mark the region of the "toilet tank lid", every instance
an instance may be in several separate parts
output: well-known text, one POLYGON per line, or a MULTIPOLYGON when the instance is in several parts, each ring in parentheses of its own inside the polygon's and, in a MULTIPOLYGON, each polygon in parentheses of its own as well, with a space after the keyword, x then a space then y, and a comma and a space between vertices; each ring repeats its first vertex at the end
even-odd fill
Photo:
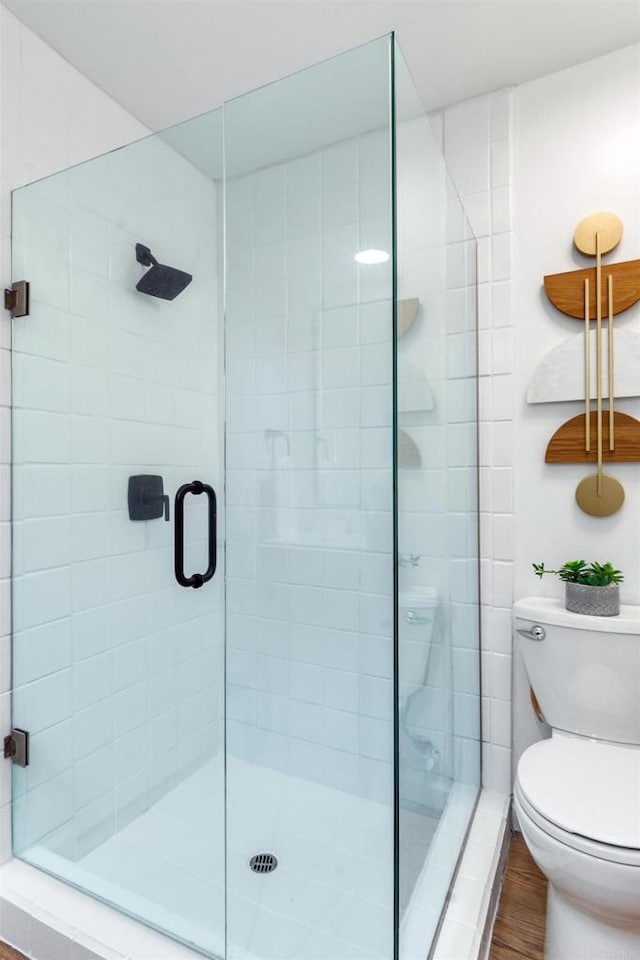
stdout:
POLYGON ((621 605, 619 616, 607 617, 578 614, 566 610, 562 600, 538 597, 527 597, 515 602, 513 608, 515 617, 547 625, 567 626, 580 630, 593 630, 604 633, 636 634, 640 635, 640 606, 630 605, 621 605))
POLYGON ((561 736, 538 742, 525 751, 518 764, 518 782, 527 799, 543 817, 564 830, 606 844, 640 850, 640 748, 561 736))

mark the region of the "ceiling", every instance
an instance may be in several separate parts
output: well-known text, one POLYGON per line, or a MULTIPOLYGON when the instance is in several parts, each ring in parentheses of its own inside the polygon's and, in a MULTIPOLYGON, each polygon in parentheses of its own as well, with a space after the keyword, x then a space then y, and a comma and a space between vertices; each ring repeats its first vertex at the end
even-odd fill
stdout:
POLYGON ((430 110, 552 72, 640 40, 640 4, 635 0, 4 0, 6 6, 63 56, 151 129, 158 130, 211 109, 224 101, 394 29, 426 108, 430 110))

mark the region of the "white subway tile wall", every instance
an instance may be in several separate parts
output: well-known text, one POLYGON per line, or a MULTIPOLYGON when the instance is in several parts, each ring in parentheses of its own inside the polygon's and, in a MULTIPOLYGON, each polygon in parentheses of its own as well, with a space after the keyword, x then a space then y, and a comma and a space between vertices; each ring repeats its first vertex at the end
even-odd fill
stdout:
MULTIPOLYGON (((14 193, 14 275, 30 278, 32 314, 14 326, 14 483, 21 492, 14 507, 14 722, 32 734, 33 760, 28 770, 14 770, 14 847, 27 858, 34 843, 74 860, 118 829, 174 785, 179 777, 217 752, 221 728, 223 623, 221 604, 222 563, 217 579, 198 592, 178 587, 173 576, 173 525, 161 519, 137 523, 128 517, 128 477, 138 474, 161 474, 170 500, 179 485, 198 477, 221 489, 220 383, 217 374, 216 192, 215 185, 163 142, 154 137, 14 193), (160 301, 136 292, 135 284, 142 271, 135 258, 135 242, 146 243, 161 260, 193 272, 194 281, 174 302, 160 301), (52 307, 66 318, 64 341, 45 318, 52 307)), ((197 502, 186 509, 186 569, 206 568, 206 504, 197 502)))
MULTIPOLYGON (((399 611, 401 747, 401 799, 408 804, 420 804, 441 813, 453 782, 479 785, 480 751, 479 640, 477 529, 476 344, 476 245, 443 164, 440 147, 442 127, 422 119, 400 125, 398 140, 398 298, 419 300, 415 321, 398 341, 400 455, 398 480, 399 498, 400 607, 399 611), (403 442, 413 442, 420 458, 403 458, 403 442), (427 589, 430 594, 429 610, 421 599, 427 589), (422 644, 426 645, 426 657, 418 654, 422 644)), ((441 864, 442 875, 453 870, 465 828, 449 845, 449 862, 441 864)), ((475 793, 467 790, 470 815, 475 793)))
MULTIPOLYGON (((25 183, 50 174, 146 135, 149 131, 25 27, 4 7, 0 7, 1 100, 0 199, 0 259, 3 287, 11 283, 11 191, 25 183)), ((70 538, 60 517, 52 518, 52 504, 62 505, 70 497, 100 496, 95 476, 90 482, 75 484, 63 463, 36 470, 25 468, 21 484, 14 486, 13 497, 18 512, 28 500, 34 507, 19 556, 49 610, 71 603, 71 586, 62 569, 52 573, 49 581, 44 571, 51 568, 52 556, 43 554, 43 538, 37 534, 38 523, 49 524, 47 541, 57 540, 61 555, 70 538)), ((0 723, 5 731, 10 725, 11 643, 10 529, 11 395, 11 320, 3 310, 0 322, 0 535, 0 723)), ((61 435, 52 404, 52 377, 61 372, 44 361, 67 359, 69 314, 54 307, 42 308, 37 319, 31 316, 24 340, 42 341, 42 329, 51 330, 46 357, 29 371, 28 390, 42 401, 37 410, 20 412, 34 417, 66 447, 72 441, 61 435)), ((66 668, 69 685, 63 692, 70 704, 71 637, 63 620, 56 625, 28 627, 29 635, 15 655, 14 671, 41 683, 66 668)), ((11 765, 6 763, 0 767, 0 860, 11 857, 11 765)), ((59 777, 60 750, 46 752, 52 764, 50 777, 59 777)), ((59 728, 69 756, 71 741, 70 722, 60 721, 59 728)), ((34 604, 22 612, 26 622, 39 620, 34 604)), ((74 401, 78 382, 69 385, 69 399, 63 400, 66 411, 74 401)), ((55 394, 60 397, 60 383, 56 380, 55 394)), ((66 562, 58 553, 52 562, 66 562)), ((93 626, 86 633, 93 637, 93 626)))
MULTIPOLYGON (((183 591, 173 579, 173 525, 159 520, 136 523, 128 519, 127 479, 134 474, 161 474, 170 500, 179 485, 198 476, 221 488, 216 301, 215 186, 161 140, 149 139, 14 194, 14 275, 30 278, 32 315, 14 327, 14 482, 22 492, 14 507, 14 722, 32 732, 33 760, 27 771, 14 770, 14 847, 25 856, 35 842, 73 859, 116 830, 174 785, 179 776, 215 753, 219 746, 223 639, 220 576, 202 591, 183 591), (134 258, 137 241, 148 244, 161 259, 194 272, 194 283, 173 303, 146 298, 133 288, 142 271, 134 258), (56 359, 48 359, 53 335, 41 319, 53 306, 67 318, 65 342, 58 341, 56 359), (40 320, 41 339, 22 331, 40 320), (50 802, 54 783, 61 785, 59 804, 50 802), (120 224, 126 210, 127 230, 120 224)), ((187 509, 187 568, 205 569, 204 514, 200 503, 187 509)))
POLYGON ((482 608, 483 785, 509 795, 511 788, 511 685, 514 534, 513 479, 514 447, 514 351, 512 329, 512 252, 513 246, 511 157, 513 92, 506 90, 452 107, 433 118, 442 129, 445 159, 479 245, 479 286, 478 295, 479 351, 480 495, 480 541, 482 608))
MULTIPOLYGON (((197 471, 219 472, 218 439, 207 418, 217 405, 216 365, 215 294, 215 201, 214 186, 162 143, 146 144, 33 187, 16 197, 16 258, 13 271, 32 280, 32 313, 16 330, 15 350, 14 527, 14 718, 32 731, 32 767, 16 773, 16 846, 22 849, 67 822, 66 838, 59 834, 60 850, 71 856, 100 839, 173 781, 179 769, 214 751, 218 746, 221 631, 218 588, 195 595, 189 608, 172 585, 172 553, 166 528, 146 531, 127 520, 126 485, 128 473, 163 472, 168 492, 197 471), (192 291, 163 313, 130 290, 140 274, 133 254, 138 239, 197 274, 192 291), (208 351, 209 368, 199 359, 208 351)), ((147 134, 146 130, 3 9, 1 15, 3 51, 3 280, 10 283, 10 189, 147 134), (34 109, 56 117, 56 123, 35 122, 34 109)), ((10 320, 2 317, 2 455, 9 462, 10 320)), ((9 727, 10 641, 2 638, 3 725, 9 727)), ((9 578, 10 527, 0 526, 0 576, 9 578)), ((2 769, 2 821, 10 824, 10 766, 2 769)), ((3 467, 2 519, 9 520, 9 469, 3 467)), ((9 632, 9 584, 2 582, 4 635, 9 632)))
POLYGON ((360 249, 373 246, 391 250, 389 135, 384 129, 233 180, 227 186, 227 375, 228 407, 226 461, 228 474, 227 550, 228 749, 239 757, 388 803, 392 789, 392 628, 392 320, 390 263, 361 267, 353 258, 360 249))

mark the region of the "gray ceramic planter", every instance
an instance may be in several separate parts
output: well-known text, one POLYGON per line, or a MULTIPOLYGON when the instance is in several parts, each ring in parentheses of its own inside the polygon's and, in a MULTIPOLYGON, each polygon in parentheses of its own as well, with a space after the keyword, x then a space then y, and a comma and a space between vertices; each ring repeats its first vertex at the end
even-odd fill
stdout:
POLYGON ((566 609, 577 613, 596 616, 615 616, 620 614, 620 607, 619 584, 612 584, 605 587, 566 582, 566 609))

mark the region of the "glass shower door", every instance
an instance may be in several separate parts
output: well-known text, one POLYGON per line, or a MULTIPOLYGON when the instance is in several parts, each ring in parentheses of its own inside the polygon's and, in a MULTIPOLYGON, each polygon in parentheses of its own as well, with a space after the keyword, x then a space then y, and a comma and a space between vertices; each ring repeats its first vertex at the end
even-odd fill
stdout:
POLYGON ((226 335, 228 512, 227 517, 227 905, 228 956, 280 960, 391 960, 394 956, 394 835, 393 236, 391 211, 390 38, 386 37, 225 104, 226 335), (251 857, 270 856, 252 872, 251 857))
POLYGON ((15 855, 212 957, 234 960, 422 960, 432 945, 478 791, 480 754, 477 547, 475 244, 393 37, 386 37, 227 103, 223 108, 13 193, 13 278, 31 283, 31 310, 13 326, 13 610, 13 719, 30 737, 30 763, 14 769, 13 838, 15 855))
POLYGON ((215 184, 157 136, 14 192, 14 279, 30 281, 31 314, 13 321, 14 565, 13 724, 30 732, 30 765, 14 768, 13 841, 15 855, 211 955, 224 956, 223 572, 223 551, 214 578, 202 583, 189 578, 210 568, 212 542, 206 490, 180 487, 197 479, 216 491, 223 516, 221 398, 218 358, 217 198, 215 184), (166 266, 145 271, 137 244, 166 266), (187 287, 177 268, 194 277, 187 287))

